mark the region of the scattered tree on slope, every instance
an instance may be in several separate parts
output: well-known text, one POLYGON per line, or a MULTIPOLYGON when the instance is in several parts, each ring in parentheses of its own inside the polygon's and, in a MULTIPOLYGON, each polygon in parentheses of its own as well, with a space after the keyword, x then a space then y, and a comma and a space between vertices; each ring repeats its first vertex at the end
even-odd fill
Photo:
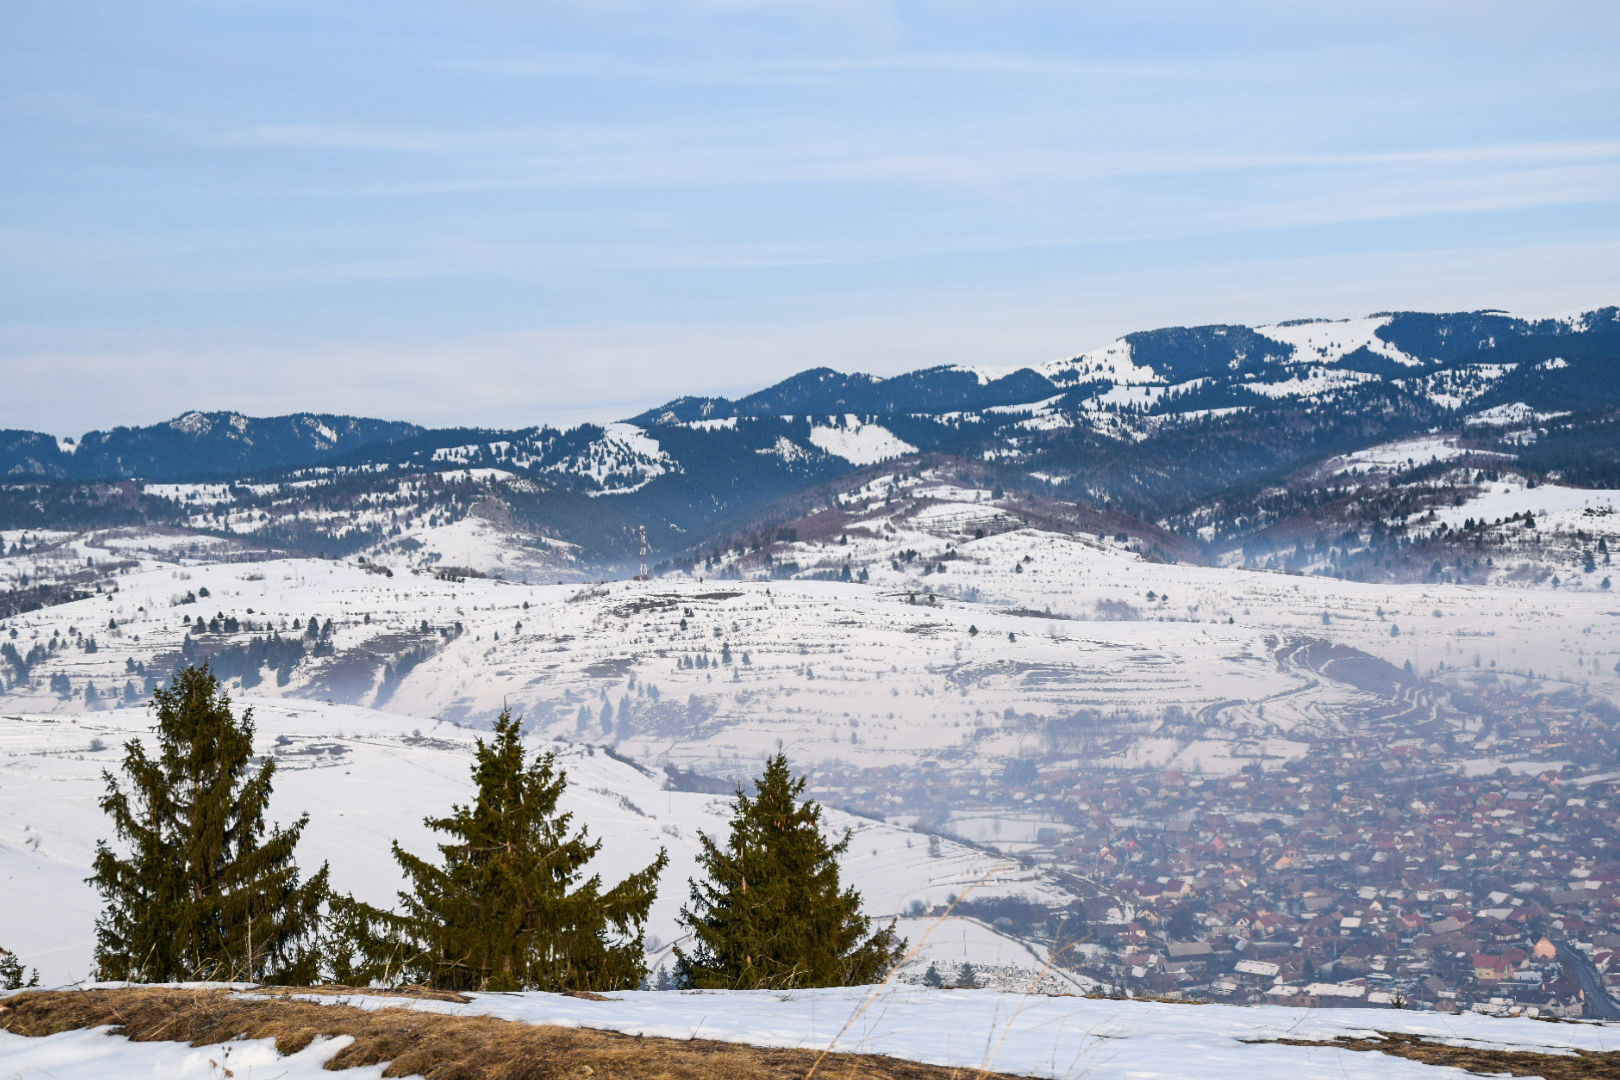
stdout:
POLYGON ((31 973, 31 977, 25 982, 25 971, 24 966, 17 956, 4 948, 0 948, 0 990, 14 990, 39 986, 39 975, 36 969, 31 973))

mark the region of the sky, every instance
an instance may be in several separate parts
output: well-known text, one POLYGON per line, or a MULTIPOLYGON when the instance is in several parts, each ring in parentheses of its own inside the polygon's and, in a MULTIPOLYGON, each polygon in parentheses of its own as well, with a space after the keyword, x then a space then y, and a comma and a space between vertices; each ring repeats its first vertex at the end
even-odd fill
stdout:
POLYGON ((885 375, 941 363, 1025 365, 1071 355, 1155 326, 1493 307, 1537 315, 1620 303, 1620 8, 1611 1, 1074 0, 509 0, 152 0, 148 3, 0 0, 0 426, 70 435, 214 408, 264 415, 311 410, 490 428, 617 419, 681 394, 741 394, 813 365, 885 375))

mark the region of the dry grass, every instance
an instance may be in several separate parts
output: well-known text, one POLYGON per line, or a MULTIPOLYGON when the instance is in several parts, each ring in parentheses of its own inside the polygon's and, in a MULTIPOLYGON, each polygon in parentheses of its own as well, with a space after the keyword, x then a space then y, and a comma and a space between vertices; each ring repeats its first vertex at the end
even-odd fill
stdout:
MULTIPOLYGON (((179 1041, 201 1046, 239 1040, 273 1038, 281 1053, 296 1053, 318 1037, 353 1036, 355 1040, 327 1064, 333 1070, 388 1062, 385 1077, 420 1075, 432 1080, 547 1080, 584 1077, 619 1080, 802 1080, 822 1057, 816 1051, 764 1048, 708 1040, 647 1038, 594 1030, 531 1025, 486 1017, 455 1017, 395 1007, 376 1011, 286 999, 312 989, 254 991, 274 1000, 242 1000, 229 991, 139 987, 107 990, 28 992, 0 1002, 0 1029, 28 1037, 108 1025, 135 1041, 179 1041)), ((970 1069, 951 1069, 873 1055, 831 1054, 822 1059, 818 1074, 830 1080, 962 1080, 1007 1076, 970 1069)), ((414 996, 454 1000, 457 996, 428 991, 414 996)), ((356 988, 333 987, 322 991, 355 995, 356 988)))
POLYGON ((1620 1052, 1576 1051, 1574 1056, 1456 1047, 1429 1041, 1412 1034, 1380 1032, 1381 1038, 1356 1038, 1341 1036, 1330 1042, 1290 1039, 1266 1040, 1273 1042, 1302 1046, 1331 1046, 1360 1051, 1375 1051, 1432 1065, 1456 1067, 1470 1073, 1487 1076, 1533 1076, 1551 1080, 1620 1080, 1620 1052))
MULTIPOLYGON (((301 995, 344 996, 372 996, 429 1000, 462 1004, 472 1003, 473 998, 460 993, 423 986, 408 985, 390 989, 360 987, 337 984, 325 984, 303 987, 257 986, 252 993, 277 997, 295 997, 301 995)), ((608 1000, 598 995, 589 995, 594 998, 608 1000)), ((584 994, 570 994, 567 996, 587 996, 584 994)))

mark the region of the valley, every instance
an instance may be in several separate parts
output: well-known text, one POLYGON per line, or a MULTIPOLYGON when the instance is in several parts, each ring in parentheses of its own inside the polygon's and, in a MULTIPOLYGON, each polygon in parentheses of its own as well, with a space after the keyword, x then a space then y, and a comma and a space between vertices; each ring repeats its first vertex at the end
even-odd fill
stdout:
POLYGON ((312 811, 311 844, 348 889, 384 901, 395 879, 383 831, 426 846, 416 821, 463 794, 470 743, 505 706, 568 764, 578 814, 640 866, 664 843, 676 861, 655 913, 654 971, 667 955, 697 831, 716 829, 728 794, 780 748, 855 836, 848 870, 875 914, 930 942, 901 979, 1220 1000, 1580 1013, 1583 995, 1545 941, 1574 942, 1601 978, 1620 980, 1619 868, 1608 846, 1620 773, 1620 620, 1611 587, 1617 485, 1609 475, 1613 308, 1558 321, 1481 313, 1154 331, 1036 370, 936 368, 888 379, 815 370, 743 399, 682 398, 622 422, 567 430, 440 431, 331 417, 259 421, 205 413, 72 442, 15 437, 0 505, 0 802, 8 884, 70 897, 56 920, 6 937, 55 980, 83 976, 94 900, 79 882, 95 835, 97 774, 148 721, 144 703, 181 665, 206 662, 261 719, 261 740, 286 770, 276 808, 312 811))

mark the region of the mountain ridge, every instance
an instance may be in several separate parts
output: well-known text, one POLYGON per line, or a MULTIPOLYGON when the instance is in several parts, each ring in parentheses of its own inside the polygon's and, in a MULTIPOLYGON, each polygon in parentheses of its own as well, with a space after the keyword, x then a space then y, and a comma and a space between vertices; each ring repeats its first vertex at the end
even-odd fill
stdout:
POLYGON ((1415 515, 1476 491, 1488 473, 1534 483, 1620 486, 1620 306, 1555 318, 1523 318, 1492 310, 1447 313, 1389 312, 1349 320, 1292 320, 1257 327, 1217 324, 1133 332, 1091 351, 1025 368, 937 365, 885 378, 817 366, 737 399, 687 395, 618 422, 559 428, 445 428, 316 413, 257 419, 230 412, 190 412, 163 424, 90 433, 77 443, 34 432, 0 431, 0 522, 15 528, 162 523, 256 536, 281 550, 341 554, 372 549, 398 532, 406 504, 440 507, 405 521, 461 519, 477 505, 524 536, 572 545, 583 567, 633 557, 644 526, 657 555, 678 561, 714 547, 719 537, 769 528, 785 498, 831 499, 828 486, 878 465, 903 474, 938 467, 965 470, 984 483, 1134 518, 1203 548, 1205 559, 1305 529, 1314 513, 1340 533, 1356 529, 1374 548, 1387 539, 1388 503, 1424 489, 1427 499, 1404 499, 1415 515), (1414 459, 1368 483, 1330 464, 1342 457, 1439 433, 1447 440, 1441 474, 1414 459), (197 516, 196 492, 173 485, 223 482, 236 519, 197 516), (324 509, 277 522, 278 511, 312 500, 324 509), (381 501, 397 508, 386 521, 358 509, 381 501))

